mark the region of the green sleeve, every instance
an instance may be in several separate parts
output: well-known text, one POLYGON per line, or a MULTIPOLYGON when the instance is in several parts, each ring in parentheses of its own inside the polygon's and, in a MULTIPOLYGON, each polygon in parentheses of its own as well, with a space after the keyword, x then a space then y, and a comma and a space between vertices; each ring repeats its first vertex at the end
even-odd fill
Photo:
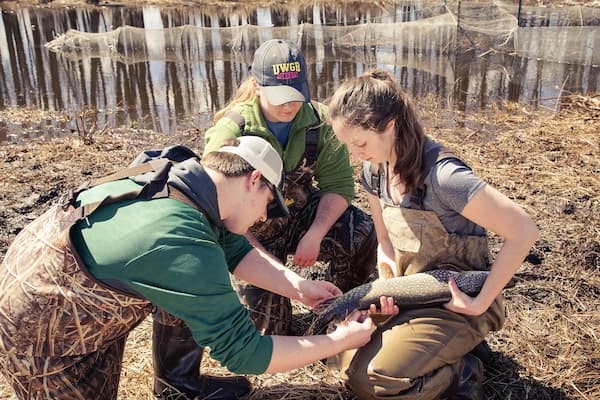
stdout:
POLYGON ((260 374, 266 370, 270 362, 272 353, 272 339, 268 336, 261 336, 250 319, 247 311, 240 303, 237 295, 231 285, 224 255, 218 245, 207 244, 206 246, 180 247, 163 246, 141 258, 136 259, 128 265, 129 269, 143 269, 148 278, 131 280, 131 285, 136 291, 160 308, 183 319, 190 329, 196 342, 201 346, 210 347, 212 357, 233 373, 260 374))
POLYGON ((204 155, 212 151, 217 151, 225 140, 238 138, 241 134, 240 129, 238 124, 229 118, 221 118, 216 124, 205 132, 205 142, 204 155))

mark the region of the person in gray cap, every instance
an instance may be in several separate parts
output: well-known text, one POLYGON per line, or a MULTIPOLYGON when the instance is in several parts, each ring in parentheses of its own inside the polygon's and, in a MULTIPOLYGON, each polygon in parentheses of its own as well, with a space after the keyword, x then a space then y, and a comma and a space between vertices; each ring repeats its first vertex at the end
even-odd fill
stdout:
POLYGON ((233 141, 201 158, 182 145, 141 153, 129 168, 81 187, 62 204, 57 204, 22 230, 9 247, 0 269, 0 373, 10 383, 18 399, 116 399, 124 347, 128 335, 154 308, 183 321, 183 325, 153 337, 154 342, 172 349, 153 360, 165 371, 175 371, 176 379, 166 374, 158 376, 155 388, 160 399, 237 399, 248 394, 252 387, 244 376, 212 377, 200 373, 196 361, 202 357, 203 347, 210 347, 210 356, 234 373, 251 374, 274 373, 301 367, 339 352, 365 344, 371 336, 372 320, 360 315, 353 315, 345 325, 326 335, 304 337, 266 336, 259 333, 231 285, 230 273, 248 282, 311 306, 341 291, 329 282, 303 279, 262 251, 251 246, 243 234, 257 221, 266 221, 268 209, 278 215, 288 215, 288 210, 280 192, 283 163, 275 149, 264 139, 248 136, 233 141), (177 334, 184 330, 192 339, 192 343, 177 334))
MULTIPOLYGON (((377 241, 372 220, 366 213, 351 204, 354 196, 354 180, 347 147, 337 140, 326 120, 327 109, 324 105, 311 100, 306 62, 298 47, 289 41, 274 39, 265 42, 256 50, 248 79, 239 87, 236 94, 229 104, 214 116, 215 125, 205 133, 205 154, 218 148, 225 140, 251 135, 265 138, 283 158, 285 173, 284 197, 291 216, 271 218, 254 225, 247 236, 254 245, 269 252, 285 264, 289 255, 293 254, 293 263, 300 267, 313 266, 318 260, 327 263, 326 279, 334 283, 344 292, 367 281, 375 270, 377 241)), ((239 292, 260 331, 264 333, 288 334, 291 323, 291 306, 289 300, 238 281, 239 292)))

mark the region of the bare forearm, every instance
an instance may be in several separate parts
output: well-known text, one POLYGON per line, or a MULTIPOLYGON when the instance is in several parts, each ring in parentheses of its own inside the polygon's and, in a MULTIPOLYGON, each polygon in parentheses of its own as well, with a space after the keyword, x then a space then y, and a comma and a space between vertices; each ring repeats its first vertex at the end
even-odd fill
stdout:
POLYGON ((346 321, 343 326, 339 326, 336 330, 326 335, 301 337, 279 336, 272 336, 273 342, 273 351, 270 363, 266 372, 271 373, 282 372, 301 367, 336 354, 342 351, 362 346, 368 342, 374 329, 373 321, 369 318, 364 319, 362 314, 358 313, 353 313, 346 321))
POLYGON ((461 213, 467 218, 490 231, 494 232, 502 237, 504 242, 490 270, 491 271, 480 293, 474 300, 473 310, 483 313, 505 286, 518 269, 533 244, 539 237, 539 231, 535 223, 523 209, 493 188, 487 185, 478 192, 467 204, 461 213))
POLYGON ((322 335, 318 336, 297 337, 289 336, 273 336, 273 353, 271 361, 266 372, 271 373, 285 372, 293 369, 300 368, 317 361, 328 357, 338 353, 344 350, 340 342, 333 339, 328 335, 322 335))
POLYGON ((510 280, 518 269, 535 241, 538 237, 538 231, 534 225, 529 227, 524 227, 523 235, 518 239, 506 240, 497 255, 493 264, 490 269, 490 273, 480 293, 475 300, 475 306, 482 309, 482 313, 489 306, 510 280))
POLYGON ((289 298, 295 299, 299 299, 299 285, 303 278, 287 268, 272 256, 259 248, 255 248, 242 260, 234 272, 235 276, 249 283, 289 298))
POLYGON ((257 239, 252 232, 249 231, 244 235, 250 244, 254 247, 268 254, 269 254, 262 244, 257 239))
POLYGON ((348 202, 340 195, 333 193, 326 193, 320 199, 315 218, 310 228, 314 233, 318 233, 321 237, 324 237, 334 224, 345 211, 348 206, 348 202))

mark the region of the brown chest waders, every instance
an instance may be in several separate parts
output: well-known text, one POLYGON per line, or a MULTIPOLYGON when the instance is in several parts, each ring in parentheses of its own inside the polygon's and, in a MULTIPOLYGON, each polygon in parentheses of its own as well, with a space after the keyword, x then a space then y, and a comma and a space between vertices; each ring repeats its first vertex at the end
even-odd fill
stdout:
MULTIPOLYGON (((252 227, 251 231, 264 248, 285 264, 289 254, 293 254, 300 241, 315 219, 320 197, 318 190, 313 185, 314 170, 318 155, 318 140, 321 123, 306 130, 305 151, 300 163, 292 172, 286 172, 284 194, 291 218, 271 218, 252 227)), ((354 206, 350 205, 329 231, 322 241, 318 260, 329 264, 325 279, 332 282, 342 290, 346 291, 367 281, 375 270, 377 244, 372 219, 365 212, 354 206)), ((242 282, 234 278, 233 282, 243 304, 247 307, 256 326, 263 335, 275 334, 282 335, 290 334, 292 309, 289 299, 242 282)), ((227 116, 238 123, 244 135, 252 133, 244 132, 244 120, 239 114, 230 112, 227 116)), ((314 105, 315 116, 320 120, 314 105)))
MULTIPOLYGON (((374 333, 370 342, 360 349, 344 352, 329 360, 330 368, 339 369, 346 383, 360 399, 418 399, 422 400, 446 398, 479 399, 483 366, 478 358, 469 353, 482 341, 487 333, 500 329, 504 322, 504 312, 501 295, 486 312, 478 317, 471 317, 449 311, 442 306, 403 310, 380 325, 374 333)), ((490 261, 487 237, 449 234, 435 213, 423 209, 424 192, 415 191, 411 198, 411 209, 389 205, 381 201, 383 219, 395 252, 395 259, 400 275, 412 274, 444 266, 458 270, 489 270, 490 261)), ((437 160, 453 157, 435 150, 429 156, 427 171, 437 160)))

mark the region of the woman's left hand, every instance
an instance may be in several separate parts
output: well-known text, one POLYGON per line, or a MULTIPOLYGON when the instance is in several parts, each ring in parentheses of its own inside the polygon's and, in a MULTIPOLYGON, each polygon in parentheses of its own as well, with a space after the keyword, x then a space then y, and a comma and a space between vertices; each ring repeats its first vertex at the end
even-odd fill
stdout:
POLYGON ((369 310, 370 314, 391 315, 395 315, 399 313, 399 309, 397 305, 395 305, 393 297, 381 296, 380 299, 380 308, 378 312, 376 304, 371 304, 369 310))
POLYGON ((444 304, 445 308, 457 313, 474 316, 477 316, 483 314, 489 306, 481 307, 477 305, 476 299, 469 296, 460 290, 454 279, 455 278, 450 278, 448 283, 450 291, 452 295, 452 299, 448 302, 444 304))

